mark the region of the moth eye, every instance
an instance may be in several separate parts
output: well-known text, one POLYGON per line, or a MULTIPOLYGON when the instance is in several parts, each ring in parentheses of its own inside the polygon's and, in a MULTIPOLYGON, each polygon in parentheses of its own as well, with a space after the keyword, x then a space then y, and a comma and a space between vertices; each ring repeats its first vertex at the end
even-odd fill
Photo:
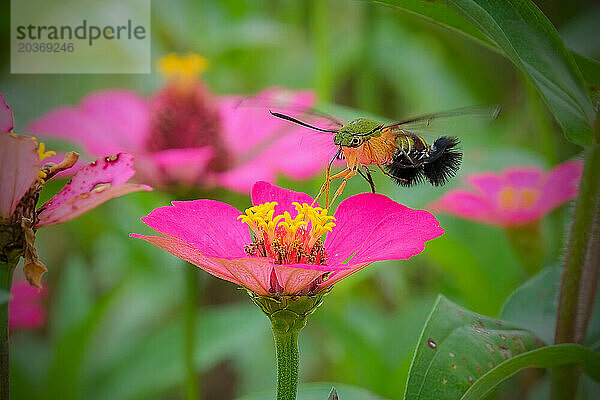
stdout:
POLYGON ((352 141, 352 144, 357 145, 361 144, 360 143, 360 138, 356 137, 354 137, 352 141))

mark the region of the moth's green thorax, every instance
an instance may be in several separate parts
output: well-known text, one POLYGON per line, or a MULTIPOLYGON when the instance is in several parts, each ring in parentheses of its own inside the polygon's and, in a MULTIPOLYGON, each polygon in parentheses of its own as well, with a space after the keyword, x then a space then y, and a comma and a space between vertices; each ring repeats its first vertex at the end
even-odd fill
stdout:
POLYGON ((381 128, 384 126, 380 122, 366 118, 358 118, 341 127, 334 137, 334 142, 336 146, 353 147, 357 147, 361 145, 366 141, 373 137, 381 135, 381 128))

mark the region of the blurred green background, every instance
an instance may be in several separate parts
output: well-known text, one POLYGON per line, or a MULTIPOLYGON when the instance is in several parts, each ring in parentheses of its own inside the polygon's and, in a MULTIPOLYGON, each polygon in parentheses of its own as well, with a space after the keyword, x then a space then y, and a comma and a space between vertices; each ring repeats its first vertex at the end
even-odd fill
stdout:
MULTIPOLYGON (((421 208, 461 182, 470 173, 519 165, 550 167, 578 155, 579 148, 565 140, 531 85, 505 58, 460 35, 405 12, 362 1, 279 1, 271 0, 173 1, 155 0, 152 5, 152 48, 154 60, 170 52, 194 51, 207 57, 212 65, 203 77, 215 94, 252 94, 270 85, 314 89, 320 98, 320 109, 346 118, 367 113, 394 120, 413 115, 478 104, 503 104, 502 118, 488 126, 461 136, 465 157, 459 176, 441 189, 424 185, 404 190, 377 173, 377 190, 410 207, 421 208)), ((47 326, 35 331, 15 331, 12 337, 12 395, 14 399, 85 399, 94 400, 181 399, 184 379, 182 303, 187 264, 158 249, 127 237, 130 232, 144 232, 140 217, 171 200, 167 194, 158 192, 137 193, 112 201, 72 222, 38 232, 38 252, 50 270, 45 277, 47 326)), ((329 381, 363 387, 387 399, 401 399, 413 351, 421 329, 438 292, 478 313, 497 316, 507 296, 528 278, 502 229, 438 215, 446 235, 428 244, 424 253, 405 262, 379 262, 337 285, 301 335, 301 382, 329 381)), ((199 271, 202 296, 195 358, 204 399, 232 399, 249 393, 273 390, 275 374, 274 348, 267 318, 234 286, 199 271)), ((89 91, 118 87, 149 94, 162 85, 161 75, 12 75, 8 73, 9 2, 2 3, 2 57, 0 89, 16 115, 16 132, 22 132, 27 122, 56 106, 76 103, 89 91)), ((600 7, 592 1, 537 1, 538 6, 548 15, 570 47, 591 58, 600 57, 600 7)), ((570 210, 566 205, 543 219, 546 266, 559 263, 570 210)), ((302 183, 280 178, 280 185, 315 194, 323 176, 302 183)), ((243 210, 249 204, 249 198, 220 191, 214 195, 243 210)), ((369 190, 363 180, 350 181, 344 196, 369 190)), ((500 398, 517 398, 509 383, 493 396, 500 398)), ((55 182, 46 189, 46 196, 61 187, 55 182)))

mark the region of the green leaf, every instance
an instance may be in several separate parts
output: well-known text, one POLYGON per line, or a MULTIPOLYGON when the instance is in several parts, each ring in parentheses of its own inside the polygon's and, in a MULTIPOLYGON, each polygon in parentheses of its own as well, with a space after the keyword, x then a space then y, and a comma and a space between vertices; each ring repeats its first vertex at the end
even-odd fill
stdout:
POLYGON ((586 57, 572 51, 572 54, 585 80, 596 90, 600 89, 600 63, 596 61, 586 57))
POLYGON ((531 79, 570 141, 582 145, 591 144, 593 135, 592 126, 594 110, 581 74, 570 51, 566 49, 554 27, 542 12, 530 0, 509 0, 500 2, 488 0, 449 0, 445 2, 424 2, 392 0, 379 0, 379 2, 395 6, 423 16, 462 32, 488 45, 492 43, 498 48, 524 73, 531 79))
MULTIPOLYGON (((552 266, 546 268, 519 287, 507 298, 498 317, 503 320, 517 325, 533 332, 545 342, 550 343, 554 341, 559 288, 563 269, 559 266, 552 266)), ((586 339, 584 345, 594 350, 600 349, 600 291, 596 295, 590 322, 589 321, 586 339)))
POLYGON ((537 368, 553 368, 569 364, 577 364, 581 366, 584 372, 597 381, 600 381, 600 356, 592 351, 582 346, 574 344, 561 344, 545 347, 530 351, 516 356, 503 362, 476 381, 465 393, 460 399, 463 400, 478 400, 483 398, 499 384, 504 380, 521 370, 532 367, 537 368))
MULTIPOLYGON (((297 400, 325 400, 332 392, 332 386, 334 386, 340 400, 384 400, 384 399, 364 389, 342 384, 322 383, 314 383, 310 384, 300 385, 297 396, 297 400)), ((265 392, 246 396, 240 398, 237 400, 263 400, 275 397, 272 392, 265 392)))
POLYGON ((411 366, 404 400, 420 399, 451 400, 458 399, 479 378, 494 367, 518 354, 540 347, 543 343, 532 333, 499 320, 477 314, 458 306, 440 295, 423 329, 411 366))
POLYGON ((558 291, 562 269, 558 266, 553 266, 543 270, 519 287, 506 299, 499 316, 503 320, 512 323, 527 329, 533 332, 545 342, 551 344, 554 340, 554 334, 556 323, 556 315, 558 296, 558 291))

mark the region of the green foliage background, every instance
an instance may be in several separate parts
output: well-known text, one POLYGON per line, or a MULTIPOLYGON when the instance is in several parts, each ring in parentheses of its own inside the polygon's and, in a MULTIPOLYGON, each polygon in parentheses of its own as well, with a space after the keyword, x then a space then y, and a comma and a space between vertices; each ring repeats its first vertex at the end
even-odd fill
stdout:
MULTIPOLYGON (((421 208, 461 182, 470 173, 522 165, 549 167, 579 155, 580 147, 568 142, 532 83, 504 56, 454 30, 450 30, 418 16, 420 2, 384 1, 400 9, 359 1, 227 0, 200 2, 192 0, 156 1, 152 5, 152 42, 154 59, 173 51, 193 51, 208 57, 212 64, 203 77, 215 94, 253 93, 271 85, 316 89, 321 102, 320 109, 348 118, 365 112, 393 120, 412 115, 477 104, 503 104, 503 116, 493 124, 461 136, 466 158, 458 178, 442 188, 400 188, 380 175, 376 177, 377 190, 410 207, 421 208)), ((126 235, 146 230, 138 218, 170 201, 168 195, 157 192, 134 194, 112 201, 72 222, 38 232, 38 252, 50 269, 46 276, 48 323, 42 330, 14 332, 11 344, 13 399, 182 399, 184 378, 182 306, 185 263, 126 235)), ((379 262, 337 285, 300 336, 302 382, 340 382, 340 399, 366 398, 343 385, 361 386, 379 397, 401 399, 411 359, 421 330, 439 292, 474 312, 497 317, 507 297, 529 278, 502 229, 438 215, 446 235, 428 244, 424 253, 404 262, 379 262)), ((267 320, 242 291, 200 272, 202 297, 195 360, 199 370, 205 399, 231 399, 257 392, 270 393, 274 385, 274 350, 267 320)), ((161 75, 10 75, 8 55, 8 4, 3 4, 0 89, 15 112, 18 132, 22 132, 27 122, 56 106, 76 103, 89 91, 118 87, 150 94, 162 85, 161 75)), ((589 58, 600 57, 599 7, 591 2, 556 2, 540 0, 536 2, 557 28, 567 47, 589 58)), ((553 337, 552 293, 548 309, 529 310, 513 302, 533 303, 520 291, 503 310, 503 318, 530 329, 543 339, 553 337), (529 316, 541 314, 539 324, 528 327, 529 316)), ((560 259, 570 211, 565 205, 542 220, 546 266, 556 265, 560 259)), ((323 177, 300 183, 281 177, 279 184, 310 193, 316 192, 323 177)), ((220 191, 213 196, 243 209, 250 203, 247 197, 220 191)), ((528 286, 556 287, 558 274, 549 269, 528 286)), ((490 398, 514 398, 519 376, 496 391, 490 398)), ((543 395, 548 388, 545 376, 533 384, 529 398, 543 395)), ((348 185, 345 196, 368 190, 364 182, 357 178, 348 185)), ((329 386, 316 386, 310 388, 324 400, 329 386)), ((592 383, 582 380, 583 395, 594 393, 592 383)), ((598 335, 597 317, 589 330, 598 335)), ((46 188, 53 193, 60 187, 57 183, 46 188)), ((55 148, 68 148, 64 144, 52 143, 55 148)), ((588 344, 598 350, 598 341, 588 344)))

